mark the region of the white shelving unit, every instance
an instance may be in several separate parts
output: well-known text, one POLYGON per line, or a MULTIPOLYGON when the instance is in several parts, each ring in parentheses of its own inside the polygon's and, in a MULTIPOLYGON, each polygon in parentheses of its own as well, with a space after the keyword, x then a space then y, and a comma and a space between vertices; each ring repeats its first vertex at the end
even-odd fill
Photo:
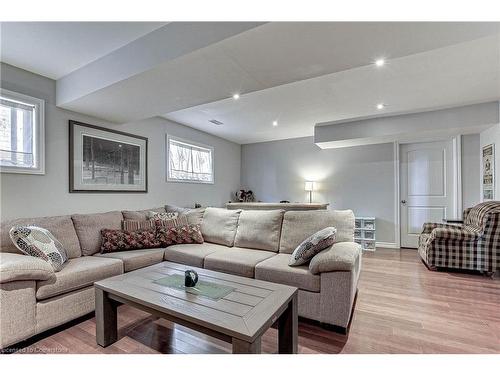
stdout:
POLYGON ((376 221, 375 217, 355 217, 355 229, 354 238, 355 242, 360 244, 363 250, 370 251, 375 251, 376 247, 376 221))

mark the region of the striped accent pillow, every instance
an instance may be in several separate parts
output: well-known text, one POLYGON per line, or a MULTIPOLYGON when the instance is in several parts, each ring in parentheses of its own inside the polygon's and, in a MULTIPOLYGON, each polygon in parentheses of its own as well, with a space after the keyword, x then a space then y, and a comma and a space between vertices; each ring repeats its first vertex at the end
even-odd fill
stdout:
POLYGON ((151 219, 151 220, 142 221, 132 220, 126 220, 122 221, 122 229, 128 231, 130 231, 156 229, 155 220, 151 219))
POLYGON ((189 224, 187 218, 185 215, 181 215, 176 218, 167 220, 156 220, 155 222, 157 227, 160 228, 173 228, 190 225, 189 224))
POLYGON ((500 205, 498 201, 488 201, 476 205, 468 210, 467 215, 464 219, 465 219, 464 225, 472 225, 484 230, 485 220, 491 210, 500 208, 500 205))

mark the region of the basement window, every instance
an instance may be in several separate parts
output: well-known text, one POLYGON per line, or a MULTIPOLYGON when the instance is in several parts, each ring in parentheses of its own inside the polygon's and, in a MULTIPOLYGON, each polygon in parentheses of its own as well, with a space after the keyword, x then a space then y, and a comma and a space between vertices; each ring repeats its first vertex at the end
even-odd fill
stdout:
POLYGON ((43 100, 2 89, 0 91, 0 171, 3 173, 15 173, 44 174, 44 102, 43 100))
POLYGON ((213 184, 214 178, 213 147, 185 140, 175 137, 167 135, 167 182, 187 182, 213 184))

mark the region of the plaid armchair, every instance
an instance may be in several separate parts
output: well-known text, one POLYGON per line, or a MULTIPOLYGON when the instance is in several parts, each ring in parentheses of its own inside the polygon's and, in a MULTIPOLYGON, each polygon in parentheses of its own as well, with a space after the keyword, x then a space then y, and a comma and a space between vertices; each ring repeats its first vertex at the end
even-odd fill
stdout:
POLYGON ((492 201, 479 204, 464 211, 464 225, 454 225, 434 223, 425 223, 420 237, 418 250, 419 254, 427 266, 432 269, 439 267, 482 271, 491 273, 500 268, 500 201, 492 201))

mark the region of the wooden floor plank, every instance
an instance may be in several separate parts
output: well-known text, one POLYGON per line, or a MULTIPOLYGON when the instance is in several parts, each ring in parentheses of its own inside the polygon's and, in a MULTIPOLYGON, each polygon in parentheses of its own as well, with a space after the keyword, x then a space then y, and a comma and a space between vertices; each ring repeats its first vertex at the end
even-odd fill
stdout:
MULTIPOLYGON (((492 279, 480 275, 429 271, 421 262, 415 250, 378 249, 374 252, 364 253, 356 307, 348 335, 344 335, 321 328, 318 324, 307 321, 299 321, 299 353, 307 354, 318 353, 500 353, 500 278, 492 279)), ((127 306, 120 306, 118 310, 119 341, 106 348, 102 348, 95 344, 95 318, 90 318, 38 340, 23 348, 20 352, 31 353, 231 353, 231 345, 127 306)), ((277 330, 269 329, 263 336, 261 350, 265 353, 277 353, 277 330)))

